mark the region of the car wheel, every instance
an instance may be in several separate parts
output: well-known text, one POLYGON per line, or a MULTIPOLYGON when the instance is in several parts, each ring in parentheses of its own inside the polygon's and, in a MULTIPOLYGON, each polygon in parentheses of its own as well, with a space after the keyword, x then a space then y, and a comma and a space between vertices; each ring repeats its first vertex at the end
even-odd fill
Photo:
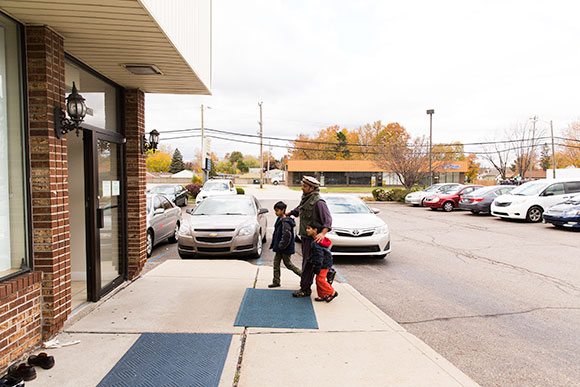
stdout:
POLYGON ((526 220, 529 222, 536 223, 541 221, 542 219, 543 210, 541 207, 537 206, 532 206, 528 211, 526 216, 526 220))
POLYGON ((437 208, 433 207, 429 208, 433 211, 437 211, 437 208))
POLYGON ((421 205, 423 208, 425 206, 424 201, 425 203, 425 199, 422 199, 421 202, 420 206, 421 205))
POLYGON ((254 255, 253 253, 254 258, 259 258, 261 257, 263 246, 262 239, 259 235, 257 242, 256 251, 255 249, 254 255))
POLYGON ((147 236, 146 253, 148 258, 151 257, 152 253, 153 246, 154 240, 154 236, 152 231, 150 230, 147 231, 147 236))
POLYGON ((476 215, 480 213, 480 211, 478 210, 471 210, 471 213, 476 215))
POLYGON ((175 243, 178 241, 179 235, 180 223, 178 222, 177 221, 174 230, 174 232, 172 236, 168 238, 168 241, 171 243, 175 243))
POLYGON ((273 184, 273 185, 277 185, 280 183, 278 181, 274 181, 273 184))
POLYGON ((267 236, 265 233, 264 236, 262 238, 262 243, 266 243, 267 237, 267 236))
POLYGON ((443 206, 443 210, 446 212, 451 212, 454 208, 454 206, 452 202, 445 202, 443 206))
POLYGON ((181 259, 194 259, 197 257, 193 254, 184 253, 180 251, 179 251, 178 253, 181 259))

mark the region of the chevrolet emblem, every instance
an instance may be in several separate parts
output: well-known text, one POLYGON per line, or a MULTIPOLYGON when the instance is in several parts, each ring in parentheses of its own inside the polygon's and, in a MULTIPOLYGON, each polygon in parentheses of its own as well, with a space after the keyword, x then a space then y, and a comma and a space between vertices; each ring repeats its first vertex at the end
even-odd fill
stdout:
POLYGON ((216 233, 210 233, 209 236, 212 237, 217 237, 218 234, 216 233))

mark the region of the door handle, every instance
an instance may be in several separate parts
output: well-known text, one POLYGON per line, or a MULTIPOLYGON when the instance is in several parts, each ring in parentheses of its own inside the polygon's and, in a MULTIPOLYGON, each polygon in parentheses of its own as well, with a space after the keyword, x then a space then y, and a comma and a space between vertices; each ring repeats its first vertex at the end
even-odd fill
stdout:
POLYGON ((100 228, 104 228, 104 209, 98 208, 97 209, 97 228, 102 229, 100 228))

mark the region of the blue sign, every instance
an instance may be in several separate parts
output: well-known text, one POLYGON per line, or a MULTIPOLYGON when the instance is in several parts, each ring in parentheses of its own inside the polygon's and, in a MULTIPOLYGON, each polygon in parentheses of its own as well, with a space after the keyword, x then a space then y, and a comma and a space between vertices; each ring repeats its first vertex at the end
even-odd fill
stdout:
POLYGON ((452 164, 447 164, 445 165, 444 166, 444 170, 449 169, 460 169, 460 165, 452 164))

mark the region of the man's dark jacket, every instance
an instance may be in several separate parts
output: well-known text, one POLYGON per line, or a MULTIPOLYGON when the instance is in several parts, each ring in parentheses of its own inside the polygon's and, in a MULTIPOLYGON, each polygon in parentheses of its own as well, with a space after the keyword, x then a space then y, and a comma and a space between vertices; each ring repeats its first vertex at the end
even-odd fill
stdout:
POLYGON ((282 218, 278 217, 276 221, 274 226, 274 230, 272 240, 270 247, 274 252, 278 252, 286 254, 295 254, 295 243, 294 228, 296 224, 293 218, 287 217, 282 218))

